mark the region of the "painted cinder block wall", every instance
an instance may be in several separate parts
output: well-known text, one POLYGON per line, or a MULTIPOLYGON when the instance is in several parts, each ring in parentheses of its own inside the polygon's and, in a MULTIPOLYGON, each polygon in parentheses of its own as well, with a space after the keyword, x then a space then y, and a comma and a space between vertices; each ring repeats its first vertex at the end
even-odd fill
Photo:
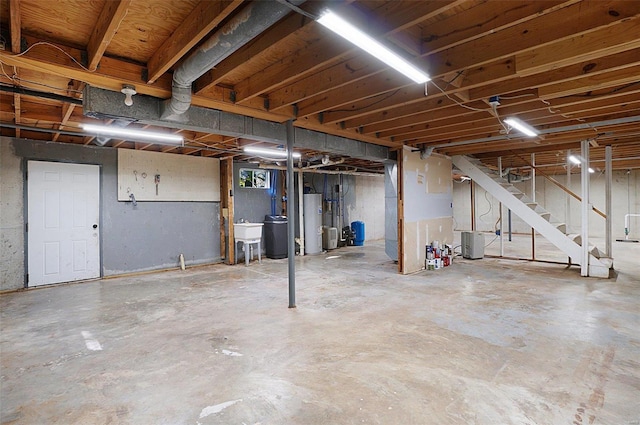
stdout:
POLYGON ((220 262, 220 202, 140 202, 134 207, 131 202, 117 202, 117 149, 35 141, 2 137, 0 141, 2 148, 1 169, 2 211, 0 218, 2 273, 0 277, 0 290, 17 289, 24 287, 25 264, 24 207, 24 171, 27 160, 38 160, 100 165, 101 179, 100 187, 102 276, 108 276, 126 273, 177 267, 179 263, 178 256, 182 252, 188 265, 213 263, 220 262))

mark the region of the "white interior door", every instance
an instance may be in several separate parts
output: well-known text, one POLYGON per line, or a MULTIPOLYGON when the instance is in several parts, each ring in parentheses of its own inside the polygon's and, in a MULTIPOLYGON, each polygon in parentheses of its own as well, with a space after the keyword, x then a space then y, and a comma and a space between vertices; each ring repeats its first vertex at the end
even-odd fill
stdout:
POLYGON ((36 161, 28 161, 27 191, 28 211, 28 286, 34 286, 100 277, 99 190, 99 166, 36 161))

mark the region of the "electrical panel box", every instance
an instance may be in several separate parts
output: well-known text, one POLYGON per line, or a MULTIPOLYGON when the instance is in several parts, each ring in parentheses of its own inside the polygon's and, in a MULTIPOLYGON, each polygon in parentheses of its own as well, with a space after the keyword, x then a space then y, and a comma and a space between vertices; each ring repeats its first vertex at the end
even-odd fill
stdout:
POLYGON ((461 242, 462 254, 463 258, 472 259, 480 259, 484 257, 484 234, 477 232, 461 232, 461 242))

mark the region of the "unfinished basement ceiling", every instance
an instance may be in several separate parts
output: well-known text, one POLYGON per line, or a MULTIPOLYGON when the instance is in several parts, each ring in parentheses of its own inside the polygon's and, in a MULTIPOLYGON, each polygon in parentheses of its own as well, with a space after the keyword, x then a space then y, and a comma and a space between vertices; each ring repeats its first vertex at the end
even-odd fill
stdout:
MULTIPOLYGON (((534 152, 536 165, 552 173, 564 172, 567 150, 578 150, 581 140, 590 139, 595 168, 604 168, 604 146, 612 145, 614 169, 640 168, 640 1, 518 0, 358 1, 306 1, 300 6, 305 14, 292 11, 202 75, 192 84, 193 105, 280 123, 295 119, 294 126, 397 149, 404 145, 450 155, 471 154, 495 165, 499 156, 508 167, 525 167, 534 152), (318 15, 329 6, 411 60, 433 78, 426 86, 415 83, 343 40, 308 17, 318 15), (513 129, 506 135, 500 120, 514 115, 541 131, 541 137, 525 138, 513 129), (499 95, 495 114, 489 100, 499 95)), ((84 85, 120 92, 123 84, 133 85, 138 93, 169 100, 173 71, 209 37, 251 5, 248 1, 144 0, 0 0, 2 42, 0 107, 1 135, 88 145, 94 139, 78 133, 80 123, 91 121, 71 98, 81 99, 84 85), (62 96, 55 99, 8 91, 12 87, 62 96)), ((180 130, 187 144, 183 149, 111 139, 106 146, 242 159, 242 146, 261 142, 211 133, 180 130)), ((304 155, 319 158, 325 153, 342 166, 376 172, 381 164, 310 149, 304 155)))

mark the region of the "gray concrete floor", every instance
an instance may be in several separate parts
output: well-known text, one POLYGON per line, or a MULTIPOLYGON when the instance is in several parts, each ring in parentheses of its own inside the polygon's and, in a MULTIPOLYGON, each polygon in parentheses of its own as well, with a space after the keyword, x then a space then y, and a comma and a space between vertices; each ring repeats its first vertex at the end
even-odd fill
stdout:
POLYGON ((287 309, 287 260, 263 260, 263 264, 205 267, 67 285, 1 295, 1 423, 6 424, 306 424, 600 424, 623 425, 640 424, 640 244, 615 245, 625 258, 615 261, 620 271, 616 280, 582 279, 577 270, 560 265, 491 259, 471 260, 455 259, 451 267, 401 277, 384 253, 382 242, 367 242, 366 246, 341 248, 321 255, 297 259, 297 309, 287 309))

